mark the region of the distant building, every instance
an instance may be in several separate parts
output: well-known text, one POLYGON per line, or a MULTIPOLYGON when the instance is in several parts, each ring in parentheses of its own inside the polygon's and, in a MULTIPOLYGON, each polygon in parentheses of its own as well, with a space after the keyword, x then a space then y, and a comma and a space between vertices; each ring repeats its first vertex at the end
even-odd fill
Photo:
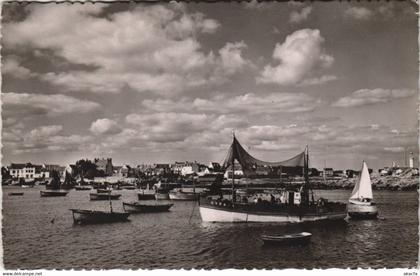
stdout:
POLYGON ((49 178, 50 172, 40 165, 34 165, 30 163, 12 163, 8 168, 10 176, 14 178, 36 179, 37 178, 49 178))
POLYGON ((94 159, 94 163, 97 167, 97 169, 103 171, 106 176, 110 176, 114 173, 113 172, 112 158, 106 158, 98 159, 100 158, 96 158, 94 159))
POLYGON ((209 170, 215 172, 220 172, 221 170, 221 165, 219 163, 215 162, 210 162, 208 166, 209 170))
POLYGON ((330 177, 334 175, 334 170, 331 168, 324 168, 323 172, 323 176, 328 177, 330 177))
POLYGON ((196 163, 198 162, 194 162, 192 163, 188 163, 182 167, 181 171, 181 175, 186 176, 184 175, 189 175, 200 172, 200 164, 196 163))
POLYGON ((118 174, 118 176, 126 178, 129 177, 130 171, 131 171, 131 167, 128 165, 124 165, 119 169, 118 174))

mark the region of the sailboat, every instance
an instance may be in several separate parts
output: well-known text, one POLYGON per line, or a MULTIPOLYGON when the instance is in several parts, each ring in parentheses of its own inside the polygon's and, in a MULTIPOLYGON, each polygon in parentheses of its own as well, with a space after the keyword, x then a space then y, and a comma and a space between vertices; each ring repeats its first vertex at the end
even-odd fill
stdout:
POLYGON ((222 193, 219 198, 209 197, 199 200, 199 210, 203 222, 256 222, 279 223, 298 223, 310 221, 331 220, 343 220, 347 215, 346 203, 334 202, 321 198, 315 201, 313 192, 309 182, 309 151, 307 146, 304 151, 293 157, 285 161, 277 162, 268 162, 257 159, 250 155, 233 135, 233 141, 222 167, 226 170, 230 165, 232 169, 232 190, 230 198, 224 198, 222 193), (276 198, 270 193, 271 200, 263 200, 260 198, 255 201, 251 201, 246 197, 238 196, 235 186, 235 179, 234 164, 235 160, 239 162, 244 173, 250 172, 254 168, 261 166, 280 167, 282 171, 289 169, 294 169, 303 173, 305 182, 299 189, 295 189, 284 190, 280 192, 281 196, 276 198))
POLYGON ((49 184, 46 185, 46 190, 44 190, 40 191, 40 196, 43 197, 53 197, 66 196, 68 193, 68 191, 61 190, 61 183, 59 173, 56 171, 52 171, 52 178, 49 184))
POLYGON ((353 190, 349 200, 348 211, 349 216, 353 218, 376 218, 378 214, 377 207, 373 200, 372 186, 367 164, 363 161, 361 173, 359 178, 353 190))

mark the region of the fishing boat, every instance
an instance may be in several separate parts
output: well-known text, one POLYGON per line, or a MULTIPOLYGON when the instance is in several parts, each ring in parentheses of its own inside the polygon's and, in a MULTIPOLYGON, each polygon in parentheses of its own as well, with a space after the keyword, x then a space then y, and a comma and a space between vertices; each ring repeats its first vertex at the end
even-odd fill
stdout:
POLYGON ((230 198, 223 198, 222 194, 216 199, 211 196, 199 201, 199 211, 203 222, 247 222, 290 223, 298 223, 310 221, 335 220, 343 220, 347 215, 346 204, 338 202, 332 202, 322 198, 315 200, 313 191, 309 182, 309 152, 308 147, 301 153, 285 161, 277 162, 267 162, 257 159, 252 156, 243 148, 233 134, 233 141, 222 167, 226 170, 230 164, 232 169, 231 194, 230 198), (303 171, 304 179, 303 184, 299 189, 283 191, 280 198, 276 199, 271 195, 271 200, 261 200, 251 201, 246 198, 241 197, 237 197, 235 186, 235 160, 239 162, 244 172, 251 171, 258 166, 280 167, 280 172, 288 168, 293 168, 301 172, 303 171))
POLYGON ((183 191, 181 188, 177 188, 175 189, 170 191, 169 194, 169 199, 173 200, 184 201, 195 201, 199 199, 200 195, 201 194, 194 192, 196 191, 190 192, 183 191))
POLYGON ((261 235, 261 239, 262 239, 265 245, 276 245, 297 244, 304 244, 309 243, 311 238, 312 234, 308 232, 300 232, 302 233, 298 233, 283 235, 261 235))
POLYGON ((161 203, 149 204, 144 204, 137 202, 123 202, 123 207, 126 212, 135 213, 139 213, 160 212, 167 212, 174 205, 172 204, 161 203))
POLYGON ((118 200, 121 196, 121 194, 111 194, 111 192, 107 192, 109 193, 90 193, 89 196, 90 196, 90 200, 118 200))
POLYGON ((126 212, 115 212, 111 211, 111 212, 91 210, 77 209, 69 209, 72 210, 74 223, 81 224, 91 224, 100 223, 121 222, 128 221, 128 216, 129 218, 130 213, 126 212))
POLYGON ((24 195, 24 192, 9 192, 9 194, 8 192, 9 196, 20 196, 24 195))
POLYGON ((40 191, 40 196, 43 197, 62 197, 67 195, 69 191, 63 190, 61 190, 61 183, 59 173, 56 171, 52 171, 51 174, 51 180, 46 186, 46 190, 44 190, 40 191))
POLYGON ((363 161, 361 173, 359 178, 353 190, 349 200, 348 209, 348 215, 352 218, 367 218, 365 219, 378 217, 378 212, 376 204, 373 200, 372 186, 367 164, 363 161))

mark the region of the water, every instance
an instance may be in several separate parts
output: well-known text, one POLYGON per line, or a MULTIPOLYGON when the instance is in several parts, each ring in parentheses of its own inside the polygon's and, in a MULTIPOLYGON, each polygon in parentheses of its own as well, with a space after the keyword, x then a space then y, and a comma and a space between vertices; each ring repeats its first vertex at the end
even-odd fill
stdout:
MULTIPOLYGON (((351 267, 396 268, 408 268, 417 266, 418 246, 418 201, 417 192, 375 191, 374 196, 378 206, 381 218, 377 220, 356 221, 350 220, 343 223, 316 223, 292 225, 260 224, 232 224, 202 223, 196 202, 176 202, 170 212, 153 214, 138 214, 130 216, 130 222, 97 225, 74 225, 70 208, 83 208, 109 210, 109 202, 105 201, 90 202, 88 195, 90 191, 71 191, 66 197, 41 198, 39 193, 40 187, 23 189, 12 187, 3 187, 3 240, 5 269, 51 269, 55 268, 106 269, 118 268, 125 269, 152 268, 261 268, 344 268, 351 267), (300 246, 265 247, 259 238, 261 234, 281 234, 298 231, 307 231, 313 234, 311 244, 300 246), (18 190, 25 191, 24 196, 9 196, 8 192, 18 190)), ((351 191, 336 190, 334 191, 315 191, 318 196, 346 202, 351 191)), ((113 210, 122 210, 122 201, 136 200, 136 191, 121 190, 122 200, 113 201, 113 210)))

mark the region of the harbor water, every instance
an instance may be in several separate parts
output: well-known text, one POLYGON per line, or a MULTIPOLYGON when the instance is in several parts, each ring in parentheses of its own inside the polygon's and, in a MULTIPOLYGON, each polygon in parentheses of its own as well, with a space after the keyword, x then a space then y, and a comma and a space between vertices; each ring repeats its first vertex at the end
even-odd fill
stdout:
MULTIPOLYGON (((282 225, 276 224, 239 224, 201 223, 197 202, 176 202, 169 213, 131 214, 129 222, 92 225, 74 225, 70 208, 109 210, 109 201, 89 201, 89 191, 72 191, 65 197, 40 198, 40 190, 45 187, 26 188, 14 187, 3 187, 3 227, 2 231, 4 253, 3 260, 6 269, 142 269, 166 268, 170 269, 193 268, 257 268, 261 269, 304 268, 354 268, 358 267, 387 268, 411 268, 417 266, 418 248, 418 192, 374 191, 375 200, 378 204, 379 220, 347 220, 342 223, 315 223, 282 225), (306 245, 268 247, 263 245, 260 234, 284 234, 302 231, 311 232, 313 235, 310 243, 306 245), (23 191, 24 196, 9 196, 8 192, 23 191)), ((317 197, 321 196, 330 200, 346 202, 351 191, 345 190, 315 191, 317 197)), ((135 201, 137 197, 137 190, 114 191, 122 194, 121 199, 112 201, 114 211, 122 211, 122 201, 135 201)))

